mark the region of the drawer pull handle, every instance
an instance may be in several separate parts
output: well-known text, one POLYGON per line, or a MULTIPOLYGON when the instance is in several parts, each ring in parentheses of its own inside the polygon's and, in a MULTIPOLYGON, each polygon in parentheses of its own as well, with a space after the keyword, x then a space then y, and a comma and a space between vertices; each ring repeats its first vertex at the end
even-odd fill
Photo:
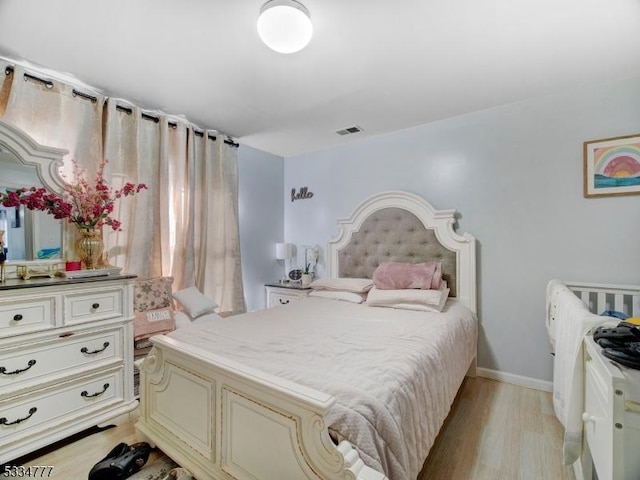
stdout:
POLYGON ((285 305, 290 303, 290 300, 286 299, 288 300, 283 301, 282 297, 281 299, 280 297, 279 300, 280 304, 285 305))
POLYGON ((91 351, 89 351, 87 347, 83 347, 80 352, 88 355, 92 355, 97 354, 105 350, 111 344, 108 342, 104 342, 103 347, 103 348, 91 351))
POLYGON ((93 303, 92 305, 92 309, 97 310, 100 306, 100 304, 98 303, 93 303))
POLYGON ((0 374, 7 375, 16 375, 26 371, 36 364, 36 359, 32 359, 28 361, 28 366, 22 369, 18 369, 10 372, 7 372, 5 367, 0 367, 0 374))
POLYGON ((17 322, 22 320, 23 319, 23 315, 21 314, 16 314, 15 316, 14 314, 13 320, 17 322))
POLYGON ((28 415, 26 417, 20 418, 12 422, 8 422, 7 418, 4 417, 0 418, 0 424, 9 426, 10 425, 15 425, 27 420, 36 413, 37 409, 36 407, 32 407, 29 411, 28 415))
POLYGON ((105 383, 103 386, 103 390, 92 394, 89 394, 86 390, 81 392, 81 396, 85 398, 90 398, 97 397, 105 393, 109 387, 109 383, 105 383))

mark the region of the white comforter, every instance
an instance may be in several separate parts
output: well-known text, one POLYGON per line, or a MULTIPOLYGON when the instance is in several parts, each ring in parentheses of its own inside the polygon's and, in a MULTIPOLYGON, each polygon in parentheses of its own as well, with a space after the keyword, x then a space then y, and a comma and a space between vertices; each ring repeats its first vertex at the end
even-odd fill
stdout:
POLYGON ((420 312, 368 306, 321 298, 308 298, 293 304, 222 319, 218 318, 208 323, 177 330, 168 336, 205 348, 248 365, 333 395, 336 401, 327 418, 331 433, 352 443, 368 466, 383 472, 392 480, 412 480, 416 478, 454 399, 461 382, 474 355, 477 341, 477 324, 475 315, 460 303, 450 299, 442 313, 420 312))

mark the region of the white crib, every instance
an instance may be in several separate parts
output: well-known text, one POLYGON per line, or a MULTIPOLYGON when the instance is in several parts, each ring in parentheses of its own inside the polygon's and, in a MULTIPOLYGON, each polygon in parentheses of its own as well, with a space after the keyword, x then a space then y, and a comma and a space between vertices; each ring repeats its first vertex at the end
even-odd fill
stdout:
MULTIPOLYGON (((569 292, 564 288, 563 310, 548 298, 548 313, 554 329, 569 326, 575 325, 581 333, 585 333, 583 351, 576 360, 575 367, 579 389, 573 391, 580 397, 579 401, 583 427, 577 431, 575 421, 570 422, 570 432, 582 431, 582 450, 578 459, 573 465, 577 480, 638 480, 640 476, 640 457, 637 452, 640 441, 640 370, 629 369, 608 360, 601 354, 601 349, 593 340, 587 326, 594 326, 608 318, 598 316, 608 310, 621 312, 631 317, 640 317, 640 286, 598 284, 575 282, 562 282, 555 280, 549 283, 555 293, 563 291, 563 284, 579 298, 593 315, 586 312, 572 301, 569 292)), ((554 367, 554 402, 556 394, 557 363, 554 367)), ((558 347, 566 352, 566 345, 558 347)), ((568 357, 563 354, 563 362, 568 357)))

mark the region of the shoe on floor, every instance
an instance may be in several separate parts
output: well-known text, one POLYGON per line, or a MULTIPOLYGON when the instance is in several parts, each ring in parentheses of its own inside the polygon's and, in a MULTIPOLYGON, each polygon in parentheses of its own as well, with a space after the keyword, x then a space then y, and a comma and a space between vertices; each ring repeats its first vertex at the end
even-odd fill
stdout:
POLYGON ((102 460, 96 464, 94 466, 89 473, 88 480, 122 480, 132 475, 141 469, 147 461, 151 451, 150 445, 145 442, 140 442, 129 446, 123 443, 119 444, 102 460))

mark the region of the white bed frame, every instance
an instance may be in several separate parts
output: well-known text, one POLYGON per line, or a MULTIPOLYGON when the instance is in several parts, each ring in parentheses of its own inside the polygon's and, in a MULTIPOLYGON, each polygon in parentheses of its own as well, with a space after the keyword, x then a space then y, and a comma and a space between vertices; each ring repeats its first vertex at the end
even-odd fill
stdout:
MULTIPOLYGON (((156 446, 199 479, 245 479, 250 480, 319 479, 385 480, 385 475, 366 466, 349 443, 344 441, 336 446, 329 436, 324 415, 335 401, 332 396, 245 366, 207 351, 190 347, 188 352, 182 343, 165 335, 152 338, 154 346, 141 368, 140 415, 136 428, 140 438, 156 446)), ((330 276, 336 276, 338 251, 348 243, 351 236, 371 213, 387 207, 404 208, 415 214, 428 229, 434 229, 438 240, 448 249, 457 253, 457 297, 472 310, 476 312, 476 287, 475 240, 470 234, 459 235, 453 230, 455 210, 438 211, 418 196, 403 192, 386 192, 374 196, 360 204, 348 219, 340 220, 341 230, 337 238, 329 242, 328 251, 330 276)))

